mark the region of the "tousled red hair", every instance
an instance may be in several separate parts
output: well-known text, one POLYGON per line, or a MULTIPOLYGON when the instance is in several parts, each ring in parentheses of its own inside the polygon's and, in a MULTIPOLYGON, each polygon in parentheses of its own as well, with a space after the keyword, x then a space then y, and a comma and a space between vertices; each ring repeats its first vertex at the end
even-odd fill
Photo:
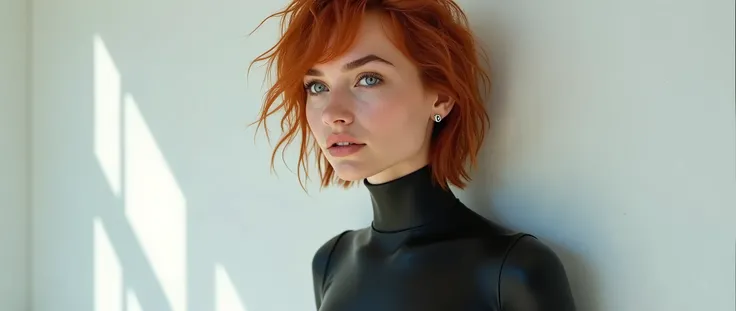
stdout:
POLYGON ((475 165, 489 122, 480 91, 481 82, 488 88, 491 81, 479 62, 480 51, 468 26, 467 18, 459 6, 451 0, 293 0, 286 8, 267 17, 260 24, 273 17, 280 17, 282 34, 278 42, 250 63, 266 61, 269 74, 276 65, 276 79, 265 95, 265 100, 257 122, 259 127, 263 125, 268 138, 266 119, 275 113, 282 112, 281 127, 283 135, 274 149, 271 160, 272 169, 277 150, 293 142, 296 137, 302 138, 296 175, 302 183, 302 170, 308 179, 307 157, 313 151, 323 188, 335 183, 348 188, 352 182, 339 179, 310 133, 305 111, 307 95, 303 85, 303 76, 314 64, 329 61, 343 54, 352 46, 364 14, 369 10, 383 14, 395 46, 418 67, 426 87, 434 89, 454 100, 454 107, 441 123, 436 123, 431 142, 429 160, 435 180, 445 188, 448 182, 462 189, 470 178, 466 164, 475 165))

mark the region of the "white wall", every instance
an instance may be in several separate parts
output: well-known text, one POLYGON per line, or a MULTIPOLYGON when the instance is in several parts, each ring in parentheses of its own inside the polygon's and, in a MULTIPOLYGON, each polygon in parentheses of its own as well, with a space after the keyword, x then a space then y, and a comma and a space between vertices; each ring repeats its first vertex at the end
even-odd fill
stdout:
POLYGON ((29 211, 28 207, 27 178, 27 94, 27 19, 26 0, 0 0, 0 311, 28 311, 28 280, 29 274, 28 253, 29 211))
POLYGON ((29 275, 28 254, 28 242, 29 223, 27 165, 28 150, 27 127, 27 57, 27 25, 26 2, 22 0, 0 0, 0 310, 17 311, 28 310, 28 279, 29 275))
POLYGON ((486 150, 486 162, 465 198, 478 206, 492 205, 494 217, 510 226, 535 233, 556 246, 568 266, 581 310, 734 310, 736 214, 736 105, 734 95, 734 1, 549 1, 464 1, 477 30, 495 55, 492 60, 496 70, 495 114, 497 151, 486 150))
MULTIPOLYGON (((341 230, 366 225, 370 218, 370 203, 363 189, 302 192, 293 174, 277 161, 277 177, 269 171, 270 146, 245 125, 254 119, 262 98, 262 69, 257 69, 246 82, 246 63, 278 39, 275 22, 249 37, 245 36, 266 15, 285 4, 247 1, 115 1, 105 2, 36 0, 33 13, 34 62, 33 165, 33 297, 36 311, 57 310, 228 310, 313 310, 309 261, 316 247, 341 230)), ((734 7, 729 1, 659 5, 653 1, 540 3, 462 1, 482 41, 492 50, 496 84, 495 132, 473 186, 458 194, 472 207, 512 227, 537 234, 556 248, 567 264, 581 310, 733 310, 734 272, 733 238, 736 233, 736 126, 734 118, 734 7)), ((295 148, 286 155, 293 164, 295 148)))

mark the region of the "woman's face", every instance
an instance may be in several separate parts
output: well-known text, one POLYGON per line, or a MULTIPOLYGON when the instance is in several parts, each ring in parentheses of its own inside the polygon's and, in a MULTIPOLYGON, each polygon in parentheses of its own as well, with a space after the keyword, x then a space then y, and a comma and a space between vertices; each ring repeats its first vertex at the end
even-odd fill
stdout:
POLYGON ((303 77, 307 93, 306 115, 312 134, 337 175, 343 180, 354 181, 366 178, 372 183, 381 183, 395 179, 411 172, 427 164, 433 116, 437 113, 444 117, 449 111, 451 104, 446 102, 438 102, 438 94, 423 87, 417 67, 392 44, 378 14, 366 14, 354 44, 348 52, 327 63, 317 64, 303 77), (345 142, 352 143, 347 146, 338 146, 345 142))

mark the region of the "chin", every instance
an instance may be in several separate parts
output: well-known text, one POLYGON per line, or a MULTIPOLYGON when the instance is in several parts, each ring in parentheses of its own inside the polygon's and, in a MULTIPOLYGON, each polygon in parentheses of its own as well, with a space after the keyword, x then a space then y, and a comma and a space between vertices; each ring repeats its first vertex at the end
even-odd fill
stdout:
POLYGON ((372 170, 368 169, 366 166, 356 162, 350 161, 334 161, 330 163, 335 172, 335 175, 341 179, 347 181, 359 181, 375 174, 372 170))

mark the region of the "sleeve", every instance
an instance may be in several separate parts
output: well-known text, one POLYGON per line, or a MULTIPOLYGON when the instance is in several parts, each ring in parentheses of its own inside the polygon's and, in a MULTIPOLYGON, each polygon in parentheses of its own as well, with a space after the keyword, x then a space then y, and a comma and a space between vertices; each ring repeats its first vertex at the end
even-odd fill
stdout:
POLYGON ((502 311, 575 311, 576 307, 564 266, 556 254, 547 246, 530 234, 520 237, 508 252, 500 271, 499 286, 499 299, 502 311))
POLYGON ((327 276, 328 270, 327 270, 331 260, 333 252, 337 243, 342 236, 349 231, 345 231, 340 234, 335 236, 319 247, 313 256, 312 264, 313 287, 317 311, 321 307, 323 295, 324 295, 324 283, 327 276))

